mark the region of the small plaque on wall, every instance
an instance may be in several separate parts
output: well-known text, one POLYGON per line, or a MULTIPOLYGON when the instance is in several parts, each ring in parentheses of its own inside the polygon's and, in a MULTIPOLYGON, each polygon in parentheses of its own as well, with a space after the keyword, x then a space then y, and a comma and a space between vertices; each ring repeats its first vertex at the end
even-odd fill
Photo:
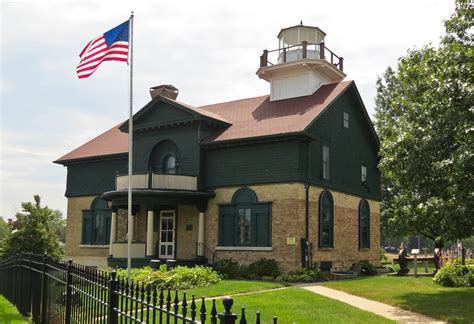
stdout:
POLYGON ((287 237, 287 245, 295 245, 296 243, 296 238, 294 237, 287 237))
POLYGON ((193 229, 193 225, 191 224, 187 224, 185 230, 188 231, 192 231, 193 229))

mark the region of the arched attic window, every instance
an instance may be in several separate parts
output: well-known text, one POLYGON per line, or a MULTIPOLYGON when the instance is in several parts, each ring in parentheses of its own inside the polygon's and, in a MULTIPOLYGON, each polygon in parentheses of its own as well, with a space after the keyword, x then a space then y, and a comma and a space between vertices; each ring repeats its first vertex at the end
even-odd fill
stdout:
POLYGON ((154 172, 168 174, 178 174, 179 169, 179 165, 180 155, 177 145, 173 142, 169 140, 164 140, 155 145, 150 154, 149 159, 149 170, 154 172))
POLYGON ((271 247, 271 203, 267 202, 258 202, 257 196, 253 190, 249 188, 241 188, 234 193, 231 203, 219 206, 219 246, 231 246, 238 247, 242 246, 255 247, 271 247))

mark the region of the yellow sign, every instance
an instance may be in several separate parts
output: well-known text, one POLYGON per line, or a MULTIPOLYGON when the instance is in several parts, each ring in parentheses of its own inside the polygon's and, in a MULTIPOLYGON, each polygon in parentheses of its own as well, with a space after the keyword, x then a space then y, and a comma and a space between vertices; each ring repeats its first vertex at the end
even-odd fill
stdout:
POLYGON ((287 245, 295 245, 296 243, 296 238, 294 237, 287 237, 287 245))

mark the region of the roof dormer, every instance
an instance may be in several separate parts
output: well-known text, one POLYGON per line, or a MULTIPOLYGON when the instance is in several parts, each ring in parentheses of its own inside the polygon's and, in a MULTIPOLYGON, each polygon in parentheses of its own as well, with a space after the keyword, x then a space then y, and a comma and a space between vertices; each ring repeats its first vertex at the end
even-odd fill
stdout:
POLYGON ((346 75, 343 73, 343 58, 337 55, 326 47, 324 40, 326 35, 322 30, 317 27, 305 26, 302 24, 282 29, 278 35, 279 45, 278 49, 272 50, 264 50, 260 60, 260 67, 257 74, 260 78, 270 82, 271 92, 270 100, 272 101, 311 95, 323 85, 342 81, 346 75))

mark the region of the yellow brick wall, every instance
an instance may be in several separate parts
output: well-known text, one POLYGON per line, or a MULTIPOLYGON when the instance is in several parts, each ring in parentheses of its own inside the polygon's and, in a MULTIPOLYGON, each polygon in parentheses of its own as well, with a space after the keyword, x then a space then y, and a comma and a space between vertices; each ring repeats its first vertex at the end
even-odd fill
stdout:
POLYGON ((176 228, 177 236, 176 250, 176 255, 177 259, 184 260, 191 260, 196 258, 196 244, 198 236, 198 223, 199 217, 198 210, 193 206, 185 206, 183 205, 178 207, 176 228), (186 226, 189 225, 193 229, 186 231, 186 226))
MULTIPOLYGON (((216 260, 231 258, 239 262, 248 263, 263 258, 271 258, 276 260, 281 271, 289 271, 301 267, 301 250, 300 239, 305 237, 305 188, 303 184, 297 183, 290 184, 277 184, 248 186, 257 193, 258 200, 272 202, 272 246, 271 251, 228 251, 216 250, 216 260), (295 238, 296 244, 292 245, 287 242, 288 238, 295 238)), ((318 249, 318 205, 319 195, 323 189, 311 186, 309 194, 309 239, 313 246, 313 262, 333 261, 333 270, 346 269, 359 260, 369 260, 373 262, 378 262, 378 248, 380 243, 379 226, 379 202, 369 200, 371 211, 371 249, 364 251, 359 251, 358 244, 358 208, 361 198, 350 195, 332 191, 335 206, 334 223, 334 249, 318 249)), ((216 188, 216 197, 209 200, 208 208, 205 218, 205 241, 207 246, 213 250, 217 245, 219 204, 230 203, 233 195, 240 187, 216 188)))
POLYGON ((85 257, 83 256, 94 257, 107 257, 109 254, 109 246, 96 246, 88 245, 90 246, 81 245, 82 229, 82 210, 86 209, 90 209, 91 204, 96 197, 97 196, 84 196, 78 197, 68 198, 66 229, 66 244, 65 246, 66 258, 71 258, 74 260, 74 256, 85 257))

